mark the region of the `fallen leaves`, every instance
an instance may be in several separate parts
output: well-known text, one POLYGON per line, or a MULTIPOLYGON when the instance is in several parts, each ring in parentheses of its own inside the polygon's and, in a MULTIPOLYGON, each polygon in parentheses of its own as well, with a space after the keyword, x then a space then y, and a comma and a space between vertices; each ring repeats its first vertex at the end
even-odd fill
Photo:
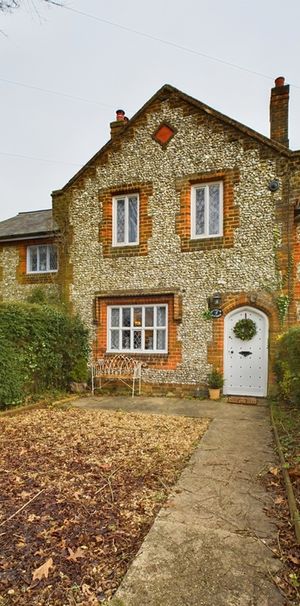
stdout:
POLYGON ((278 467, 270 467, 269 470, 270 473, 275 476, 278 476, 279 472, 280 471, 278 467))
POLYGON ((49 558, 46 562, 36 569, 32 574, 32 581, 39 580, 41 580, 44 576, 47 580, 48 577, 50 568, 53 568, 53 562, 52 558, 49 558))
MULTIPOLYGON (((285 605, 300 605, 300 547, 297 543, 293 526, 291 521, 283 474, 280 467, 271 467, 265 478, 265 482, 272 495, 273 505, 267 509, 268 515, 272 516, 272 522, 277 524, 278 531, 276 540, 271 547, 276 556, 280 558, 283 565, 281 569, 274 578, 274 581, 286 599, 285 605)), ((293 406, 280 401, 274 407, 273 412, 286 463, 284 467, 290 475, 298 507, 300 506, 300 478, 299 453, 300 431, 300 411, 299 406, 293 406)))
POLYGON ((85 554, 83 550, 79 547, 75 550, 77 551, 74 551, 70 548, 68 548, 69 555, 66 559, 71 560, 75 562, 80 558, 84 558, 85 556, 85 554))
POLYGON ((206 420, 105 411, 53 410, 35 410, 17 417, 0 419, 0 482, 6 487, 0 496, 0 524, 6 532, 0 535, 0 596, 9 596, 9 591, 14 591, 14 603, 20 606, 36 606, 40 604, 91 606, 111 597, 118 586, 130 563, 180 472, 208 425, 206 420))

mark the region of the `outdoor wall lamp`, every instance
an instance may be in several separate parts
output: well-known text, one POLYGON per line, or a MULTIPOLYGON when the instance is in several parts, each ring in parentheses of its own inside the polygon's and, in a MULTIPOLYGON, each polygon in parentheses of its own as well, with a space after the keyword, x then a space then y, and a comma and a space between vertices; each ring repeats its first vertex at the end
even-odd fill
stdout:
POLYGON ((221 293, 217 292, 208 298, 208 306, 210 310, 220 308, 222 301, 222 297, 221 293))

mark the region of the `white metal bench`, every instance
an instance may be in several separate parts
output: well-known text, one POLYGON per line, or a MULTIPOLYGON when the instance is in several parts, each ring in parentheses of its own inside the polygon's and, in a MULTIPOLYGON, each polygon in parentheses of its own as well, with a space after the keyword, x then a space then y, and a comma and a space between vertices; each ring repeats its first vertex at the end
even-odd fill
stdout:
POLYGON ((99 388, 101 389, 108 381, 119 380, 132 389, 132 397, 134 397, 135 391, 135 385, 138 381, 138 393, 141 394, 141 384, 142 364, 143 363, 132 358, 120 354, 115 356, 99 359, 93 362, 91 366, 92 373, 92 393, 94 394, 96 385, 96 381, 99 381, 99 388))

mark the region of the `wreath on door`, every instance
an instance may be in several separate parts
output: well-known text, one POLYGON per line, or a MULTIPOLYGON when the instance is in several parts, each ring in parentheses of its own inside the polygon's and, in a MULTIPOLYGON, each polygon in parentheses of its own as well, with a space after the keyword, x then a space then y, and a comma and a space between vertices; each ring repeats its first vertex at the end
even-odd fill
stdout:
POLYGON ((233 333, 234 331, 235 336, 243 341, 248 341, 252 339, 256 334, 257 332, 257 328, 255 323, 252 319, 246 318, 245 318, 238 321, 233 328, 233 333))

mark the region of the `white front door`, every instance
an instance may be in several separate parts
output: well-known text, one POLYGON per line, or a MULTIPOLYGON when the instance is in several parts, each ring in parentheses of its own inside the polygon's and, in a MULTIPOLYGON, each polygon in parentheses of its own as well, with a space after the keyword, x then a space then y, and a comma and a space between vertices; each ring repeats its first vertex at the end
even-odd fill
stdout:
POLYGON ((252 396, 267 396, 268 358, 268 318, 264 313, 251 307, 243 307, 237 309, 230 313, 225 317, 224 328, 224 379, 225 379, 223 392, 226 394, 252 396), (255 322, 257 331, 253 338, 245 341, 235 336, 233 329, 236 323, 242 318, 247 318, 251 319, 255 322))

